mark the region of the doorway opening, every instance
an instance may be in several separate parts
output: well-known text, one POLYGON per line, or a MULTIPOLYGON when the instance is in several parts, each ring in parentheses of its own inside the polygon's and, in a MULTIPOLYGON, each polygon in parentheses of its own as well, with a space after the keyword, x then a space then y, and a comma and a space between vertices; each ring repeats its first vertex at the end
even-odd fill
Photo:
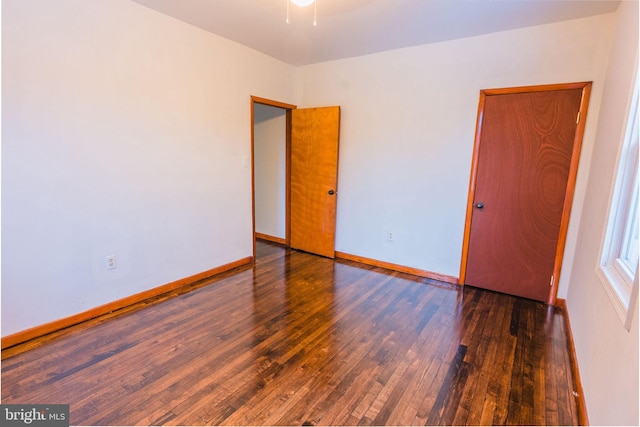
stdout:
POLYGON ((290 238, 290 156, 291 134, 291 110, 298 106, 262 98, 251 96, 251 136, 252 182, 253 236, 253 255, 255 260, 256 250, 255 239, 260 238, 289 246, 290 238))
POLYGON ((295 249, 331 258, 335 257, 335 244, 340 113, 340 106, 330 106, 299 109, 293 105, 256 97, 251 97, 252 200, 253 218, 253 253, 255 259, 256 249, 255 241, 257 236, 278 242, 295 249), (284 150, 281 144, 284 138, 284 150))

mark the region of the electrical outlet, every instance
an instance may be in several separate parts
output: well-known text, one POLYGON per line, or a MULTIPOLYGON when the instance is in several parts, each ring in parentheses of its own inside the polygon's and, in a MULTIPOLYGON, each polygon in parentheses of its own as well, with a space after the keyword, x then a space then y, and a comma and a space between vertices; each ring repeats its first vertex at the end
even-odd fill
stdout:
POLYGON ((394 240, 394 236, 392 231, 391 230, 387 230, 386 233, 386 237, 388 241, 392 241, 394 240))
POLYGON ((105 256, 105 266, 106 270, 110 270, 115 269, 117 268, 116 259, 115 255, 105 256))

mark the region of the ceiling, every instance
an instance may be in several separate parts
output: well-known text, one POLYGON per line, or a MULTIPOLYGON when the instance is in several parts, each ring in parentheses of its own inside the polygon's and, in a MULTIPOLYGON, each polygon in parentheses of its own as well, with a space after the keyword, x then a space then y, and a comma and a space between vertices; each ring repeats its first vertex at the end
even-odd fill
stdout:
POLYGON ((289 23, 286 22, 288 0, 132 0, 138 3, 203 29, 252 48, 281 61, 297 66, 357 56, 406 47, 455 39, 614 12, 621 0, 363 0, 317 0, 317 26, 313 25, 314 6, 300 7, 290 4, 289 9, 289 23))

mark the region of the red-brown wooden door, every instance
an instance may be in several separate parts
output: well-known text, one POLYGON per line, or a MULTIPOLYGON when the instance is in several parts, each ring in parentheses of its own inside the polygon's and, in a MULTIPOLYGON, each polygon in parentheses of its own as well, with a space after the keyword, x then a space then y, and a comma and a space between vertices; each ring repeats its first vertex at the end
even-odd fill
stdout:
POLYGON ((580 114, 584 116, 586 112, 580 112, 584 88, 554 89, 480 95, 481 99, 474 163, 475 174, 472 178, 467 221, 466 262, 461 274, 465 284, 541 301, 550 301, 562 257, 579 151, 580 137, 576 138, 580 114))
POLYGON ((332 258, 335 256, 336 207, 340 117, 340 106, 292 110, 291 141, 290 214, 291 221, 290 247, 332 258))

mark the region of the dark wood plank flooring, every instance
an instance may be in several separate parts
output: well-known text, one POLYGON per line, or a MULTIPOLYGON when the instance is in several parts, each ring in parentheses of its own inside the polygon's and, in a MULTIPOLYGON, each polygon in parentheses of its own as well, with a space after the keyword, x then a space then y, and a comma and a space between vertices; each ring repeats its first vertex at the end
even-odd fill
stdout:
POLYGON ((33 348, 33 343, 24 344, 29 351, 13 348, 2 353, 2 403, 69 403, 71 425, 543 425, 575 425, 579 422, 563 313, 544 304, 468 287, 455 286, 345 261, 334 261, 259 241, 256 266, 237 269, 203 283, 190 292, 99 322, 33 348))

